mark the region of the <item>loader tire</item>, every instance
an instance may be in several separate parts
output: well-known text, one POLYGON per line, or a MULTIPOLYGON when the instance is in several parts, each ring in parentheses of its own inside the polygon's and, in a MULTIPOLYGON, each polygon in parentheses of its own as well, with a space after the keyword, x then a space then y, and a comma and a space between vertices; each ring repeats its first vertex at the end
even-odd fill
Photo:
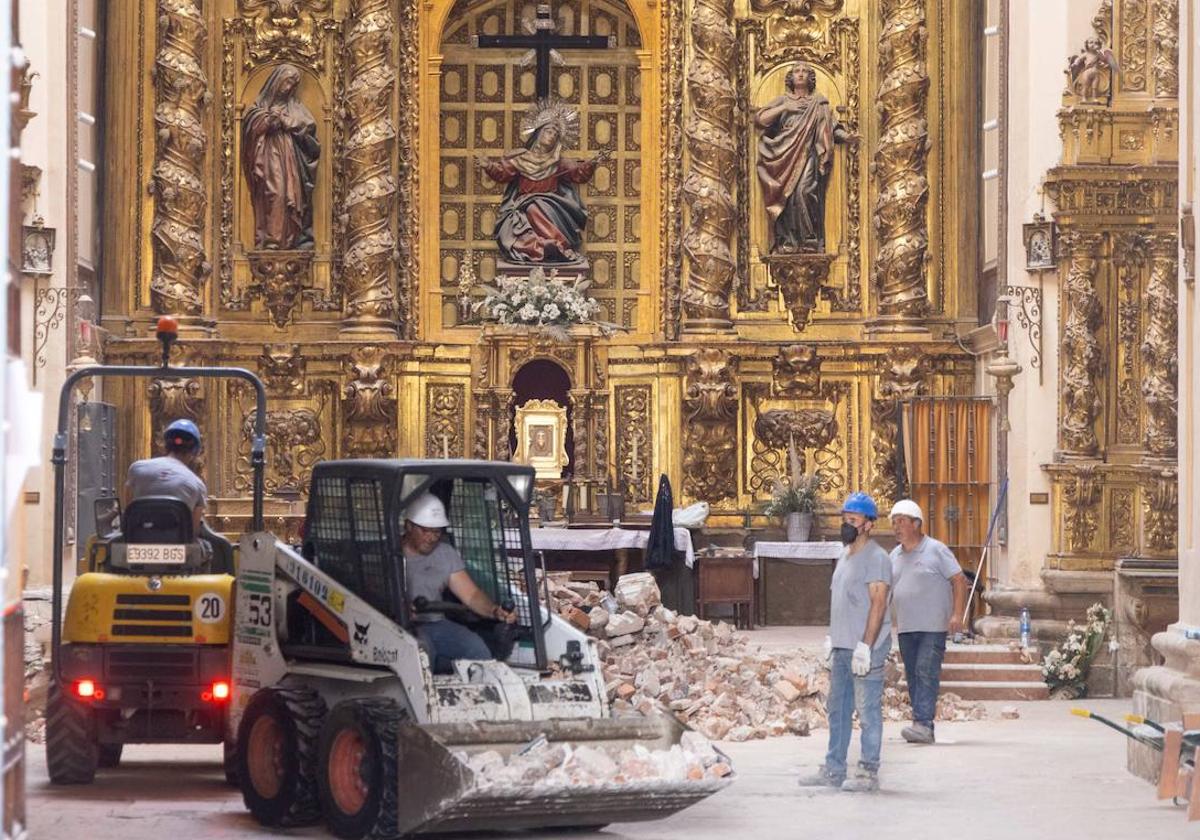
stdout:
POLYGON ((115 768, 119 766, 122 757, 123 749, 123 744, 118 743, 116 744, 100 744, 98 766, 101 768, 115 768))
POLYGON ((63 693, 59 687, 52 683, 50 687, 46 711, 46 754, 48 775, 53 784, 89 784, 93 782, 100 758, 100 752, 96 737, 96 727, 93 709, 63 693))
POLYGON ((262 825, 272 827, 308 825, 319 821, 320 811, 316 796, 317 741, 326 712, 325 704, 315 692, 307 689, 283 689, 270 688, 260 690, 252 697, 240 722, 237 740, 237 774, 246 807, 262 825))
POLYGON ((331 833, 344 840, 395 838, 399 836, 397 824, 397 804, 398 729, 408 718, 406 711, 394 701, 383 698, 365 698, 344 702, 334 707, 322 729, 319 754, 318 793, 326 824, 331 833))

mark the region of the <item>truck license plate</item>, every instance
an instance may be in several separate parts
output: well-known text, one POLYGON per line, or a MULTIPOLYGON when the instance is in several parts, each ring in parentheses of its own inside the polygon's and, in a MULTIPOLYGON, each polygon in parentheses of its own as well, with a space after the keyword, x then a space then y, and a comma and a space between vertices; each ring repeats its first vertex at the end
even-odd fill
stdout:
POLYGON ((182 545, 150 544, 127 545, 127 559, 128 563, 147 564, 184 564, 186 559, 186 546, 182 545))

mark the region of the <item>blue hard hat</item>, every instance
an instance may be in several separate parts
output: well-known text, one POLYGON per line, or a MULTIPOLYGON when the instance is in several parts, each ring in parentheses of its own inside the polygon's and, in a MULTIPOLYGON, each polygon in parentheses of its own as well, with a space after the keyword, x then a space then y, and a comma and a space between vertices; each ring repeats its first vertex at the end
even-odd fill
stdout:
MULTIPOLYGON (((171 443, 174 437, 186 435, 191 437, 195 442, 197 446, 201 445, 202 440, 200 431, 197 425, 191 420, 184 418, 173 420, 164 431, 164 438, 167 443, 171 443)), ((177 443, 183 443, 180 439, 177 443)))
POLYGON ((842 513, 854 513, 863 515, 872 520, 877 519, 878 515, 878 511, 876 503, 867 493, 859 491, 849 495, 845 501, 842 508, 842 513))

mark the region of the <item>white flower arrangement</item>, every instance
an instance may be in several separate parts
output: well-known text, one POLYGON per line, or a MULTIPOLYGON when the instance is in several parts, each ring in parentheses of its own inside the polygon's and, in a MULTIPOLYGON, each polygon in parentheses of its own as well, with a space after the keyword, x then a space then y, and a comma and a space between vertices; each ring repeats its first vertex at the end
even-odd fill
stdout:
POLYGON ((1043 677, 1050 688, 1056 695, 1071 697, 1083 697, 1086 693, 1086 680, 1092 660, 1100 648, 1111 620, 1111 612, 1099 602, 1087 609, 1086 624, 1081 627, 1076 626, 1073 620, 1068 623, 1068 633, 1065 639, 1044 657, 1042 667, 1043 677))
POLYGON ((572 281, 559 277, 554 269, 548 273, 540 267, 533 267, 527 278, 501 277, 495 286, 481 286, 487 295, 474 305, 483 320, 505 325, 542 330, 563 339, 567 337, 567 326, 592 323, 608 333, 617 326, 596 320, 602 308, 596 300, 586 295, 590 282, 577 275, 572 281))

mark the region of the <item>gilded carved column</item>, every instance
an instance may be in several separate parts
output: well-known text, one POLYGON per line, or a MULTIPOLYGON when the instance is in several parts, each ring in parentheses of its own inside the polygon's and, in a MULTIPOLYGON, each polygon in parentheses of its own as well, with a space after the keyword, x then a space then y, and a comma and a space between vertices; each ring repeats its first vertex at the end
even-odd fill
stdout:
POLYGON ((688 155, 688 171, 683 184, 687 213, 687 225, 683 240, 687 280, 682 299, 685 324, 690 329, 718 329, 730 327, 730 296, 736 268, 730 245, 736 229, 735 206, 731 189, 736 163, 736 144, 734 138, 735 100, 733 62, 736 48, 732 0, 695 0, 691 20, 691 31, 694 53, 686 74, 690 113, 685 127, 688 155))
POLYGON ((1102 308, 1096 285, 1099 262, 1099 250, 1103 238, 1101 234, 1070 232, 1064 236, 1067 258, 1067 270, 1061 295, 1062 307, 1065 314, 1060 343, 1060 449, 1064 454, 1078 456, 1095 456, 1100 451, 1096 427, 1102 404, 1098 382, 1103 368, 1103 352, 1096 334, 1102 324, 1102 308))
POLYGON ((685 427, 684 440, 684 492, 693 498, 715 503, 737 496, 737 446, 736 442, 738 399, 734 377, 738 360, 719 348, 707 348, 698 351, 688 358, 683 402, 685 427))
POLYGON ((900 489, 897 477, 897 453, 899 446, 898 408, 901 401, 922 395, 926 389, 926 379, 930 369, 929 358, 916 348, 900 347, 887 355, 884 369, 879 376, 878 395, 871 403, 872 493, 881 508, 889 507, 899 496, 900 489))
POLYGON ((390 0, 350 0, 346 34, 347 68, 346 103, 347 139, 344 154, 347 188, 344 208, 346 249, 341 273, 344 290, 344 331, 365 331, 394 330, 397 316, 393 274, 396 245, 391 224, 396 188, 392 165, 395 130, 390 111, 395 75, 390 56, 395 24, 390 0))
POLYGON ((1155 55, 1152 65, 1155 82, 1155 95, 1164 98, 1173 98, 1179 95, 1179 55, 1178 50, 1179 28, 1179 19, 1178 0, 1154 0, 1154 21, 1151 32, 1155 48, 1155 55))
POLYGON ((203 64, 208 36, 200 0, 158 0, 158 40, 154 71, 155 103, 155 159, 150 190, 155 198, 152 227, 153 265, 151 281, 151 304, 155 313, 197 316, 204 311, 200 288, 210 271, 203 240, 207 198, 204 183, 207 139, 202 120, 211 98, 203 64))
POLYGON ((1146 410, 1144 444, 1148 452, 1159 457, 1174 458, 1177 453, 1178 350, 1177 247, 1175 235, 1161 233, 1152 239, 1150 273, 1145 295, 1147 317, 1141 350, 1143 365, 1141 391, 1146 410))
POLYGON ((880 79, 876 105, 880 113, 880 136, 874 164, 878 195, 874 218, 880 244, 875 263, 875 282, 879 289, 879 313, 890 320, 917 321, 926 316, 929 305, 925 271, 928 246, 926 211, 930 189, 926 173, 929 144, 926 104, 930 82, 926 62, 925 0, 880 0, 881 20, 879 71, 880 79))

